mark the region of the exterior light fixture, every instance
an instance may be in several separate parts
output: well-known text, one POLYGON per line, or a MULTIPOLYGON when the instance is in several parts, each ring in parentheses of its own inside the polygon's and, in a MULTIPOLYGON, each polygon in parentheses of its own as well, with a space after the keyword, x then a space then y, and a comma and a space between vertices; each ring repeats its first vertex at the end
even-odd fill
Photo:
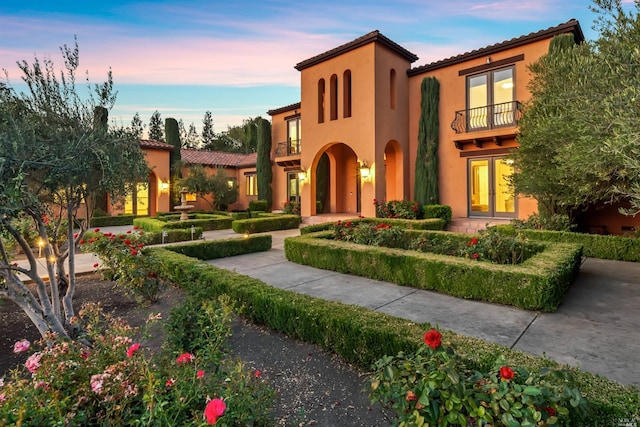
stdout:
POLYGON ((363 160, 361 164, 360 165, 360 176, 364 179, 369 178, 370 174, 370 168, 368 165, 366 160, 363 160))
POLYGON ((244 239, 248 239, 250 236, 250 235, 249 231, 245 231, 243 235, 244 239))
POLYGON ((233 189, 234 185, 234 181, 230 179, 228 180, 227 181, 227 185, 229 189, 233 189))
POLYGON ((43 239, 42 238, 38 238, 37 243, 39 250, 39 254, 38 256, 39 258, 42 257, 42 250, 45 245, 45 243, 43 239))
POLYGON ((169 182, 167 181, 162 181, 160 186, 161 192, 166 193, 168 192, 169 188, 169 182))
POLYGON ((305 170, 300 170, 298 173, 298 177, 300 181, 305 181, 307 177, 307 174, 305 170))

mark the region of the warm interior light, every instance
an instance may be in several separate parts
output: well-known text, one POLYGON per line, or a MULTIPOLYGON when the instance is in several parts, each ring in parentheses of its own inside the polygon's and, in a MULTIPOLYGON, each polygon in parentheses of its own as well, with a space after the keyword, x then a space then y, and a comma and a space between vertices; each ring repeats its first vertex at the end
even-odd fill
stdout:
POLYGON ((234 184, 233 180, 228 180, 227 183, 229 189, 233 189, 234 185, 234 184))
POLYGON ((505 89, 509 89, 513 88, 513 83, 511 81, 507 81, 501 85, 501 88, 505 89))

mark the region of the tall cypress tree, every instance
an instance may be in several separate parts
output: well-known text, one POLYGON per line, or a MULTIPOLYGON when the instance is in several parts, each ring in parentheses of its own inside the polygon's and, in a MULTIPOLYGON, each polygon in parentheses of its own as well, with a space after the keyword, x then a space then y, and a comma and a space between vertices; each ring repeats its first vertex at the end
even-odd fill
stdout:
POLYGON ((272 172, 270 156, 271 148, 271 126, 268 120, 260 118, 258 121, 257 142, 257 162, 256 167, 257 179, 258 199, 267 201, 268 210, 271 210, 272 204, 272 190, 271 186, 272 180, 272 172))
POLYGON ((414 196, 415 200, 422 205, 439 203, 438 176, 438 152, 439 130, 438 110, 439 98, 439 83, 435 77, 428 77, 423 79, 421 86, 421 114, 419 123, 417 155, 416 156, 415 173, 414 196))
MULTIPOLYGON (((181 175, 180 165, 181 161, 181 155, 180 151, 181 147, 179 126, 177 120, 173 118, 167 118, 165 121, 165 126, 166 142, 174 147, 170 154, 170 159, 171 181, 173 183, 180 179, 181 175)), ((176 192, 172 184, 170 187, 170 199, 173 204, 178 204, 179 196, 176 192)))

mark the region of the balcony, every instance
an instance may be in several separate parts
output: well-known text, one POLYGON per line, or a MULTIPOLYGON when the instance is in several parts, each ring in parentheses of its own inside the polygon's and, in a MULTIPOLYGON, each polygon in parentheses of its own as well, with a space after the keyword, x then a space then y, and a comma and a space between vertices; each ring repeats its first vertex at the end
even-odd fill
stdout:
POLYGON ((291 140, 287 142, 281 142, 277 144, 275 151, 275 162, 280 166, 290 167, 293 166, 300 166, 301 140, 291 140))
POLYGON ((454 119, 451 124, 451 128, 458 134, 464 137, 455 141, 457 149, 461 149, 465 143, 474 143, 480 147, 483 141, 493 140, 498 146, 500 137, 515 136, 515 129, 509 129, 515 127, 522 115, 520 102, 516 101, 512 101, 504 103, 496 104, 464 110, 456 111, 454 119), (482 132, 490 130, 499 130, 503 128, 505 132, 482 132), (474 138, 469 133, 481 132, 483 133, 474 138))

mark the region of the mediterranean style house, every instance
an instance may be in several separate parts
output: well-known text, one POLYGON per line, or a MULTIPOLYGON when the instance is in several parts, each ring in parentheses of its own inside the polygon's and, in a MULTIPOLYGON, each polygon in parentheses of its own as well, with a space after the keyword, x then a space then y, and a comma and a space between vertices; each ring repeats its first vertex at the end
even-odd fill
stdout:
MULTIPOLYGON (((571 20, 556 26, 421 66, 411 67, 418 57, 379 32, 374 31, 345 44, 294 65, 300 73, 301 102, 268 111, 272 122, 272 208, 281 210, 286 202, 299 202, 304 222, 321 213, 373 217, 376 213, 373 201, 413 200, 419 122, 421 111, 421 82, 428 77, 437 79, 440 88, 438 109, 439 115, 438 180, 440 204, 451 206, 453 215, 452 231, 473 232, 487 224, 516 218, 524 219, 537 211, 536 200, 515 194, 507 179, 514 169, 506 154, 518 147, 516 139, 522 104, 530 99, 528 65, 547 53, 552 37, 570 33, 578 44, 584 40, 579 21, 571 20), (321 178, 317 171, 320 163, 323 171, 321 178)), ((126 213, 149 214, 170 210, 168 191, 170 145, 153 141, 140 141, 152 169, 147 192, 142 188, 125 202, 126 213)), ((188 164, 200 164, 212 171, 223 166, 224 173, 238 184, 239 198, 233 209, 246 209, 250 201, 257 198, 255 166, 257 156, 189 150, 181 150, 182 159, 188 164)), ((619 215, 616 205, 585 213, 583 231, 622 234, 640 225, 640 220, 619 215)), ((205 205, 196 199, 195 208, 205 209, 205 205)))
POLYGON ((476 219, 483 224, 495 219, 525 218, 538 209, 534 200, 514 194, 507 180, 513 169, 505 155, 517 146, 516 136, 521 104, 530 98, 528 65, 547 52, 550 41, 555 35, 572 33, 577 44, 584 38, 578 21, 572 20, 557 26, 422 66, 411 68, 417 57, 379 32, 374 31, 343 45, 298 63, 295 67, 301 73, 301 102, 271 111, 274 172, 273 184, 274 206, 280 201, 300 201, 302 217, 316 216, 316 167, 324 153, 329 158, 329 177, 325 200, 321 200, 324 213, 357 213, 367 217, 375 216, 374 200, 412 199, 421 102, 421 81, 427 77, 435 77, 440 84, 438 161, 440 203, 451 206, 454 218, 476 219))

